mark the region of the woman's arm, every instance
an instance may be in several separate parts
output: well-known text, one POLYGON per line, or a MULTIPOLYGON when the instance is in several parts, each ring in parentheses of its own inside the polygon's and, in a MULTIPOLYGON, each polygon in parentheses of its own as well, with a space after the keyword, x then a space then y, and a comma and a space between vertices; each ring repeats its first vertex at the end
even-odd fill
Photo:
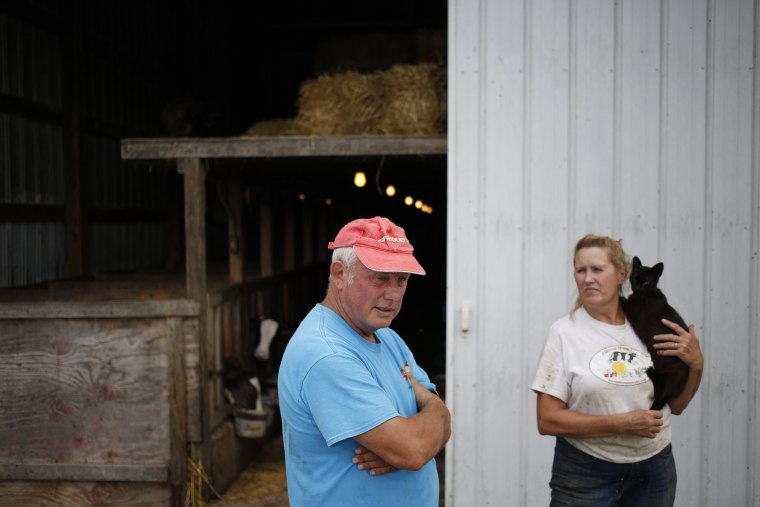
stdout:
POLYGON ((658 342, 654 346, 658 351, 658 355, 677 357, 689 366, 689 375, 683 391, 677 396, 670 399, 668 403, 674 415, 680 415, 686 408, 696 393, 701 383, 704 361, 699 342, 694 330, 694 324, 690 325, 688 331, 673 322, 663 319, 664 324, 674 330, 675 334, 655 335, 654 339, 658 342))
POLYGON ((661 411, 638 409, 627 413, 608 415, 589 415, 568 409, 567 404, 561 400, 548 394, 539 392, 537 402, 537 417, 539 434, 580 438, 588 438, 609 436, 619 434, 628 433, 648 438, 654 438, 660 431, 663 423, 661 411))

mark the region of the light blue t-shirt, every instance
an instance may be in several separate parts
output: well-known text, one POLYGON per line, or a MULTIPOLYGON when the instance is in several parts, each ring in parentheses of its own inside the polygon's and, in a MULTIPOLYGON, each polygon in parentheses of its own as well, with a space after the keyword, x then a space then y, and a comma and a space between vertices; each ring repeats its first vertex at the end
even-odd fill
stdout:
POLYGON ((416 379, 430 390, 435 390, 426 373, 417 365, 411 352, 397 333, 387 328, 374 332, 379 343, 371 343, 364 339, 333 311, 319 304, 308 314, 292 337, 284 353, 279 372, 278 387, 285 452, 289 502, 292 507, 391 506, 438 506, 439 484, 434 458, 418 471, 399 470, 381 476, 372 476, 366 471, 360 471, 351 461, 358 443, 352 437, 362 434, 396 416, 410 417, 418 412, 413 389, 400 372, 407 360, 416 379))

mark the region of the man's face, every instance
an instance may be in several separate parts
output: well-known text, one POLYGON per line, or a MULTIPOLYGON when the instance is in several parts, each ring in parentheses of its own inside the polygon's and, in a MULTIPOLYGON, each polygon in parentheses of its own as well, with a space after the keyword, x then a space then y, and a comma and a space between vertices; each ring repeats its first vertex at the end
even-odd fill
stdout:
POLYGON ((373 271, 365 267, 361 262, 357 262, 354 267, 353 283, 347 284, 348 275, 345 271, 342 301, 348 323, 364 337, 369 338, 377 329, 389 327, 395 316, 399 313, 409 277, 409 273, 396 272, 390 273, 373 271))

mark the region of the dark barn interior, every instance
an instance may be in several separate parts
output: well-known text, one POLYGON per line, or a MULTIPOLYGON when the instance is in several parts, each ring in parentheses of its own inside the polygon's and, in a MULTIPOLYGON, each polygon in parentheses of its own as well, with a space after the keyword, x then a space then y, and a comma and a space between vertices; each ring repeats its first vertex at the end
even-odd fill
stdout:
POLYGON ((406 137, 397 136, 401 150, 364 149, 373 137, 359 141, 359 150, 313 155, 246 156, 236 152, 235 141, 253 125, 297 116, 300 86, 318 76, 349 71, 372 73, 400 64, 446 64, 446 2, 429 0, 375 2, 167 1, 11 0, 0 5, 0 357, 5 385, 0 392, 0 505, 15 504, 21 498, 47 498, 51 504, 92 503, 104 496, 112 505, 173 503, 186 496, 195 461, 205 467, 211 484, 223 491, 262 445, 234 434, 231 411, 222 394, 222 363, 235 355, 250 364, 259 316, 275 317, 284 329, 292 329, 307 310, 323 296, 327 281, 328 241, 352 218, 383 215, 404 227, 428 276, 413 279, 395 326, 431 376, 445 373, 446 182, 445 130, 428 137, 443 139, 443 149, 405 151, 406 137), (174 154, 163 156, 125 156, 124 140, 164 139, 174 154), (176 154, 201 139, 216 139, 221 154, 195 157, 176 154), (191 203, 185 161, 198 160, 202 175, 191 203), (352 183, 357 170, 366 173, 367 184, 360 189, 352 183), (403 202, 406 195, 425 203, 429 213, 403 202), (154 420, 148 428, 127 415, 154 420), (390 198, 384 188, 392 184, 398 193, 390 198), (39 398, 47 408, 37 411, 39 398))

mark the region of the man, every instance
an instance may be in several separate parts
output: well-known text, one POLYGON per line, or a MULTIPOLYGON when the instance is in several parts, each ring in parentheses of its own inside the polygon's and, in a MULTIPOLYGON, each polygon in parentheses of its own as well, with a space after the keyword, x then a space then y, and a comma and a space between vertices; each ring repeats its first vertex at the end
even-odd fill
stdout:
POLYGON ((293 507, 338 506, 438 506, 439 484, 434 457, 445 445, 450 435, 450 413, 436 393, 427 375, 416 363, 406 344, 389 326, 399 311, 410 274, 426 274, 413 255, 413 248, 402 229, 386 218, 357 219, 343 227, 328 248, 333 249, 327 296, 303 320, 287 346, 280 367, 278 384, 285 451, 289 501, 293 507))

